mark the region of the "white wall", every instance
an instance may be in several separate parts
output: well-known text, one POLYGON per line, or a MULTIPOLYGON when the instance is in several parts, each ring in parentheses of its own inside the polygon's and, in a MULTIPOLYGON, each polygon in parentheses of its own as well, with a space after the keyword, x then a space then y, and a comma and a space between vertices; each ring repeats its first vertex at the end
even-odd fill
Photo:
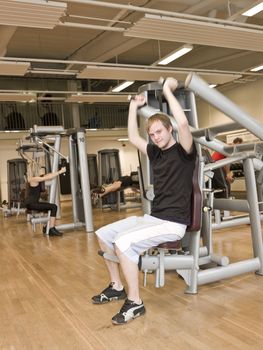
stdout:
POLYGON ((6 199, 8 202, 7 185, 7 160, 11 159, 20 158, 17 151, 16 152, 17 144, 17 139, 12 139, 10 140, 0 140, 0 185, 1 183, 0 190, 0 194, 1 202, 6 199))
MULTIPOLYGON (((258 78, 258 80, 254 82, 243 84, 236 84, 236 86, 231 85, 231 89, 229 88, 219 89, 220 92, 227 97, 233 102, 237 104, 241 109, 248 113, 254 118, 263 123, 263 78, 258 78)), ((231 122, 231 119, 225 115, 221 112, 214 108, 206 102, 198 98, 197 101, 197 108, 199 124, 199 127, 206 127, 211 126, 220 125, 224 123, 231 122)))

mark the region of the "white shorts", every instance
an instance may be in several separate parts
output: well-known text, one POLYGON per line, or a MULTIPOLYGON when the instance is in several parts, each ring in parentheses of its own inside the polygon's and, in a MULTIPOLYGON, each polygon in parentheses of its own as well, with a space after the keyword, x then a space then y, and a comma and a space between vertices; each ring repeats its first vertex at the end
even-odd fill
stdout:
POLYGON ((115 246, 131 260, 137 264, 139 260, 139 255, 145 251, 162 243, 170 241, 176 241, 182 239, 185 233, 187 226, 182 224, 156 218, 150 215, 146 214, 142 217, 132 216, 105 226, 96 231, 96 235, 110 248, 114 251, 115 246))

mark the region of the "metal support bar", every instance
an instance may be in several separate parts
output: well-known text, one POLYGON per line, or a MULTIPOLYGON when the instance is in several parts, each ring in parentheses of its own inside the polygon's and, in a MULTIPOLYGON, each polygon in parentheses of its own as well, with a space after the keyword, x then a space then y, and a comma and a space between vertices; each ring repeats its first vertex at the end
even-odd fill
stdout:
POLYGON ((227 266, 217 267, 204 270, 198 272, 198 285, 201 285, 232 277, 245 273, 255 271, 259 269, 261 264, 259 258, 254 258, 256 259, 245 260, 235 263, 230 264, 227 266))
POLYGON ((78 151, 79 159, 80 175, 82 194, 84 211, 86 230, 86 232, 92 232, 94 231, 93 224, 92 209, 91 196, 90 190, 89 175, 87 159, 87 155, 85 137, 85 133, 84 129, 80 129, 77 133, 77 137, 78 151))
POLYGON ((203 99, 208 102, 215 107, 220 111, 227 115, 232 119, 251 132, 262 140, 263 140, 263 131, 262 124, 257 121, 245 112, 234 103, 222 94, 216 89, 211 89, 207 83, 197 75, 194 73, 192 73, 187 76, 185 83, 186 88, 187 87, 198 95, 203 99))
POLYGON ((249 205, 250 209, 249 214, 250 215, 251 233, 253 246, 254 256, 259 258, 261 265, 257 273, 263 275, 263 248, 261 228, 259 209, 256 184, 254 168, 253 163, 251 159, 246 159, 243 163, 244 172, 245 176, 245 180, 247 191, 247 198, 249 205))
POLYGON ((218 198, 214 198, 214 202, 213 207, 215 209, 219 209, 233 211, 245 212, 249 212, 250 208, 249 204, 247 200, 237 199, 232 199, 218 198))

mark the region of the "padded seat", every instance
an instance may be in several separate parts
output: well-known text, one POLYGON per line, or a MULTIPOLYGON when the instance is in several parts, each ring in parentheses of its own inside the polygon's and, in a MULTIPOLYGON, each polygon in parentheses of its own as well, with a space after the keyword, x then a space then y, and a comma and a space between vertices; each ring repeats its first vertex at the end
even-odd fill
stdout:
POLYGON ((165 242, 158 245, 157 248, 160 249, 175 250, 179 250, 181 247, 181 240, 176 240, 178 241, 165 242))

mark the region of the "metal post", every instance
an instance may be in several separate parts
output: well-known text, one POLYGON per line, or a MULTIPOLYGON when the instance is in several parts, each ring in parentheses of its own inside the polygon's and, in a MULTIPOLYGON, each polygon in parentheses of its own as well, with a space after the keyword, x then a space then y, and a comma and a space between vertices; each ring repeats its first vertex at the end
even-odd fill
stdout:
POLYGON ((86 232, 93 232, 94 230, 93 225, 92 208, 90 188, 89 177, 86 146, 85 137, 85 133, 84 129, 80 129, 77 133, 77 140, 79 160, 80 174, 81 185, 83 202, 85 221, 86 228, 86 232))
POLYGON ((247 198, 249 205, 250 209, 249 214, 250 218, 252 241, 253 245, 254 257, 258 257, 262 266, 255 272, 258 274, 263 275, 263 250, 261 229, 261 225, 257 193, 256 183, 253 163, 252 159, 249 158, 245 160, 244 159, 243 164, 247 194, 247 198))
MULTIPOLYGON (((51 170, 53 173, 57 171, 58 169, 59 155, 56 151, 58 151, 59 152, 61 144, 61 137, 60 135, 56 135, 55 137, 55 141, 54 146, 55 152, 53 154, 52 170, 51 170)), ((51 203, 55 203, 56 199, 56 193, 57 183, 58 177, 55 177, 52 181, 50 188, 50 201, 51 203)))
POLYGON ((79 221, 79 219, 77 207, 77 198, 76 200, 77 192, 77 175, 78 167, 74 146, 75 142, 72 135, 70 135, 68 140, 69 144, 68 143, 69 149, 69 158, 70 176, 71 192, 72 200, 72 204, 73 222, 75 223, 79 221))

